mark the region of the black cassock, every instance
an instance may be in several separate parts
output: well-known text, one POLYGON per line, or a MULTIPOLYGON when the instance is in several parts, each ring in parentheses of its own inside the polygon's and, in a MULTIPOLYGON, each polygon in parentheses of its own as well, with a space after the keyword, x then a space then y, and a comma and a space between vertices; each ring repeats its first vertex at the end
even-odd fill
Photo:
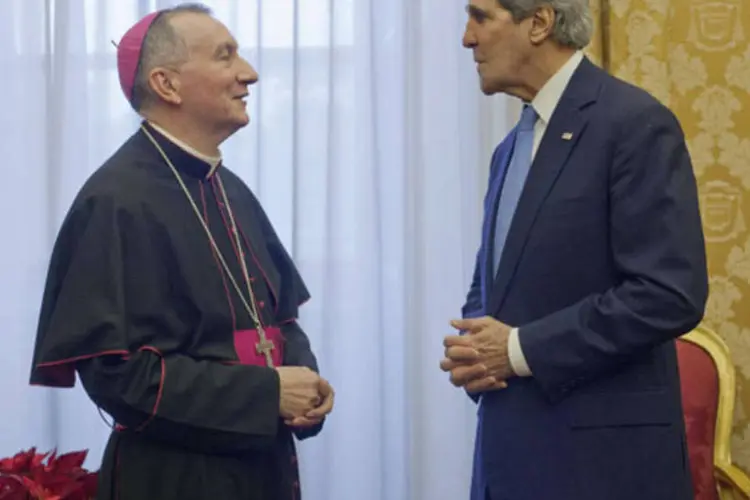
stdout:
MULTIPOLYGON (((290 500, 300 498, 294 440, 317 435, 322 426, 298 431, 288 428, 279 416, 279 378, 274 368, 241 363, 235 344, 235 332, 256 328, 221 265, 198 218, 170 168, 142 130, 138 131, 85 183, 67 215, 54 246, 41 311, 31 378, 31 384, 72 388, 76 370, 89 397, 117 422, 105 452, 100 474, 99 500, 241 499, 250 500, 290 500)), ((210 165, 185 151, 144 123, 174 164, 195 201, 241 291, 247 290, 219 185, 221 180, 238 226, 261 318, 265 326, 279 326, 283 335, 283 364, 318 368, 307 338, 296 322, 299 306, 309 298, 307 289, 254 195, 239 178, 221 165, 213 174, 210 165)))

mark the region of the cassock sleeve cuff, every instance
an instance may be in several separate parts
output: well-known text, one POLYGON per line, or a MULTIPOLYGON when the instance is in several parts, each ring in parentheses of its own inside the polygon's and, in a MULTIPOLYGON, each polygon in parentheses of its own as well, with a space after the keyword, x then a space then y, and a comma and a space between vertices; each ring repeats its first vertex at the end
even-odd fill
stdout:
POLYGON ((511 367, 516 375, 520 377, 528 377, 533 375, 523 353, 520 343, 518 328, 512 328, 508 340, 508 354, 511 367))

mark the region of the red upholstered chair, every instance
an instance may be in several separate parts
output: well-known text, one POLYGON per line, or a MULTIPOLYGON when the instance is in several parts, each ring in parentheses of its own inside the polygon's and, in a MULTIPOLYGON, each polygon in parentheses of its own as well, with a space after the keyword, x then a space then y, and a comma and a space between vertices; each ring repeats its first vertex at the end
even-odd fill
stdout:
POLYGON ((683 404, 687 432, 688 448, 696 500, 750 500, 750 478, 732 463, 730 448, 735 398, 735 370, 726 344, 716 333, 702 326, 677 340, 677 348, 683 404))

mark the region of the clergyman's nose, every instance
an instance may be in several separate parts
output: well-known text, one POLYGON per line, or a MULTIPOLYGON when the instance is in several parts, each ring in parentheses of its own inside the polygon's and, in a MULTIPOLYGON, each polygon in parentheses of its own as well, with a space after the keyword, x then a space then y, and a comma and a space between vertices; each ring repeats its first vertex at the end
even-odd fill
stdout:
POLYGON ((259 78, 259 76, 257 72, 253 66, 247 62, 243 60, 244 66, 241 71, 238 75, 238 80, 242 83, 246 85, 251 85, 257 82, 259 78))

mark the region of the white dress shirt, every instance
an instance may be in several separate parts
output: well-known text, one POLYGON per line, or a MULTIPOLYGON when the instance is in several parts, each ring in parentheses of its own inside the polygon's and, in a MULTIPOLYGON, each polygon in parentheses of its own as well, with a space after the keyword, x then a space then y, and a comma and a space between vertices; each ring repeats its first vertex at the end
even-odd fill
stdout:
MULTIPOLYGON (((570 80, 583 58, 582 52, 577 51, 546 83, 537 94, 531 103, 539 117, 534 127, 534 136, 531 159, 533 161, 549 122, 558 103, 570 80)), ((518 328, 513 328, 508 339, 508 354, 511 367, 516 375, 522 377, 532 376, 532 372, 526 360, 521 347, 519 338, 520 332, 518 328)))

